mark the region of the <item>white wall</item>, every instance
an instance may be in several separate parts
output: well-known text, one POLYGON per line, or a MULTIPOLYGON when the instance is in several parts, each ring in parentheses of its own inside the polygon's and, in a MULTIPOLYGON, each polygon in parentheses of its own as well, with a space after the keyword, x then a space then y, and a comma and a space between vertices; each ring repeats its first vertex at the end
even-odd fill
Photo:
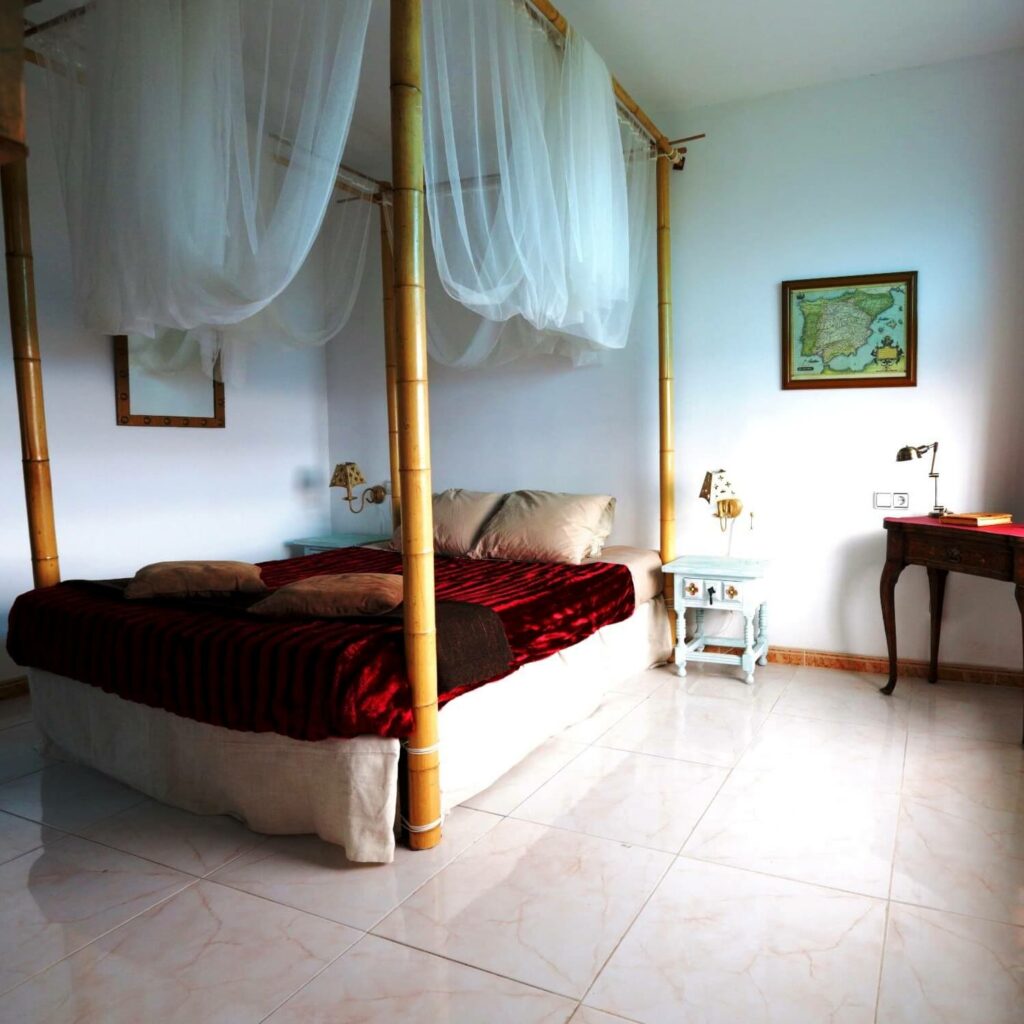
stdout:
MULTIPOLYGON (((726 466, 759 524, 753 535, 737 533, 737 549, 768 552, 775 560, 771 634, 779 644, 869 654, 884 653, 876 586, 884 555, 883 514, 872 509, 873 490, 909 490, 912 513, 923 514, 932 505, 927 463, 895 464, 897 447, 940 440, 941 500, 955 509, 1009 509, 1024 521, 1024 441, 1022 437, 1024 366, 1024 51, 1013 52, 809 89, 660 119, 682 135, 706 130, 708 139, 692 143, 685 171, 674 179, 674 247, 680 380, 681 530, 686 549, 714 551, 722 542, 704 504, 695 500, 704 469, 726 466), (908 269, 919 271, 919 386, 915 389, 783 392, 780 388, 779 283, 783 280, 908 269)), ((948 588, 942 655, 945 660, 1020 668, 1020 622, 1009 585, 953 575, 948 588)), ((923 570, 907 569, 898 589, 900 654, 927 656, 927 589, 923 570)))
MULTIPOLYGON (((898 446, 941 440, 942 499, 955 508, 1010 508, 1024 520, 1024 446, 1019 395, 1024 374, 1024 212, 1020 184, 1024 155, 1024 54, 1016 52, 822 87, 657 119, 681 134, 707 130, 709 139, 692 144, 685 171, 673 178, 681 547, 686 552, 722 552, 724 540, 697 494, 704 469, 727 466, 758 524, 753 534, 738 528, 733 551, 774 557, 772 636, 778 644, 868 654, 884 654, 876 585, 884 556, 883 514, 871 509, 872 490, 907 490, 916 513, 931 507, 927 465, 894 463, 898 446), (785 393, 779 387, 779 283, 784 279, 903 269, 919 271, 919 386, 915 389, 785 393)), ((657 537, 656 345, 652 288, 648 288, 631 347, 595 369, 574 370, 551 358, 488 371, 456 371, 430 364, 434 485, 497 489, 531 487, 615 493, 620 499, 615 541, 654 545, 657 537)), ((371 252, 363 291, 348 330, 328 352, 331 460, 356 459, 372 482, 388 477, 377 253, 371 252)), ((1009 586, 956 576, 949 585, 943 659, 1015 667, 1020 663, 1020 623, 1009 586)), ((908 569, 898 591, 901 655, 926 657, 927 593, 923 571, 908 569)), ((387 517, 375 508, 353 517, 334 495, 335 528, 379 532, 387 517)))
MULTIPOLYGON (((29 171, 38 307, 58 538, 63 578, 127 575, 149 560, 195 557, 259 559, 285 556, 284 539, 325 530, 328 518, 326 494, 327 444, 323 350, 293 351, 267 343, 252 352, 246 385, 226 391, 227 426, 224 430, 131 428, 115 426, 112 358, 109 340, 80 329, 72 312, 68 240, 49 136, 40 70, 28 65, 29 171)), ((0 360, 0 626, 15 595, 31 587, 13 373, 9 356, 0 360)), ((5 288, 0 283, 0 347, 10 351, 5 288)), ((4 653, 0 654, 0 679, 19 674, 4 653)))

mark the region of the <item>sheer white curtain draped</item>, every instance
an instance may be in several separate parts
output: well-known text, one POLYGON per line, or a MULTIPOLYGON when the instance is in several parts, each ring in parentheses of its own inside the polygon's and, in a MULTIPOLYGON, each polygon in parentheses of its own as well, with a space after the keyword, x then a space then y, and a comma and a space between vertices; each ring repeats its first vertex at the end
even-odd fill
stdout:
MULTIPOLYGON (((586 40, 571 30, 562 47, 520 0, 426 0, 424 7, 424 97, 427 203, 437 274, 446 293, 486 320, 457 339, 432 327, 432 354, 441 361, 463 366, 502 361, 526 352, 561 351, 579 361, 595 350, 623 347, 629 330, 634 198, 649 178, 646 160, 639 174, 631 163, 635 140, 629 130, 625 156, 615 100, 607 67, 586 40)), ((635 207, 636 222, 649 224, 652 209, 643 198, 635 207)))
POLYGON ((624 347, 629 337, 634 311, 653 253, 654 206, 656 158, 650 139, 625 119, 620 126, 625 169, 628 218, 628 287, 625 297, 606 307, 601 317, 591 317, 579 325, 568 325, 564 330, 539 330, 519 314, 501 322, 484 318, 460 306, 445 293, 435 261, 428 258, 427 317, 430 356, 446 365, 461 368, 500 365, 528 355, 555 355, 569 359, 577 366, 594 363, 605 350, 624 347), (588 337, 587 329, 594 329, 596 337, 588 337))
POLYGON ((269 310, 282 335, 295 342, 318 343, 338 328, 351 304, 350 279, 306 261, 315 247, 333 257, 355 237, 349 261, 361 267, 368 217, 362 202, 333 206, 336 178, 353 111, 371 0, 99 0, 69 33, 49 33, 49 51, 65 72, 52 76, 55 137, 71 237, 75 295, 86 324, 107 334, 134 333, 154 336, 166 327, 194 331, 206 350, 213 350, 231 328, 269 310), (313 317, 298 296, 315 295, 323 302, 313 317), (345 290, 332 292, 326 273, 345 290))

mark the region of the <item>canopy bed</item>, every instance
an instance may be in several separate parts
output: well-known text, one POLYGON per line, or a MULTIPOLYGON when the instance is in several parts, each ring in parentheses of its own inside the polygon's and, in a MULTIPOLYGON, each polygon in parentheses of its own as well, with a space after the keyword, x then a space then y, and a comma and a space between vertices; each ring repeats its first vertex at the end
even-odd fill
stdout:
MULTIPOLYGON (((297 816, 326 837, 356 848, 361 860, 390 859, 381 825, 393 811, 400 739, 407 773, 401 817, 414 850, 437 845, 446 808, 490 783, 551 734, 594 711, 604 690, 667 653, 657 638, 667 627, 664 604, 646 582, 675 556, 674 460, 669 183, 684 157, 613 78, 614 102, 655 155, 658 333, 660 559, 614 552, 576 567, 522 563, 509 574, 545 576, 544 590, 568 607, 576 600, 591 610, 572 612, 582 625, 547 649, 537 624, 558 617, 552 609, 537 610, 523 636, 510 625, 510 612, 497 597, 505 583, 474 590, 472 558, 435 559, 430 453, 424 207, 429 202, 435 256, 448 294, 487 313, 500 300, 504 319, 520 312, 536 329, 556 329, 585 355, 594 338, 624 345, 630 299, 620 281, 630 270, 614 252, 596 269, 583 260, 555 298, 524 276, 512 300, 505 262, 489 266, 500 229, 492 207, 474 197, 488 188, 483 174, 460 176, 458 158, 466 137, 442 136, 467 122, 438 126, 443 80, 423 81, 444 65, 438 50, 454 31, 438 1, 424 27, 420 0, 390 0, 392 182, 366 187, 361 176, 337 168, 352 109, 334 111, 340 129, 328 185, 371 200, 380 213, 387 406, 393 503, 400 553, 347 549, 262 566, 268 580, 371 566, 404 577, 401 619, 374 626, 376 633, 403 637, 404 663, 377 672, 401 696, 395 721, 367 721, 367 707, 349 703, 350 718, 330 725, 310 707, 339 709, 315 687, 303 699, 304 714, 281 712, 279 693, 238 721, 209 709, 181 708, 196 680, 177 678, 178 697, 156 686, 153 664, 136 661, 131 679, 109 669, 119 647, 95 648, 82 636, 50 658, 45 645, 75 632, 73 605, 102 621, 115 599, 67 584, 26 603, 18 638, 33 673, 44 729, 74 757, 113 771, 149 793, 206 811, 179 758, 190 743, 200 771, 223 775, 239 813, 260 829, 259 787, 294 786, 315 803, 319 781, 346 759, 348 793, 330 808, 302 807, 297 816), (454 593, 494 606, 509 636, 513 673, 438 695, 437 603, 454 593), (621 293, 595 316, 565 312, 611 282, 621 293), (575 683, 557 689, 548 684, 567 665, 575 666, 575 683), (602 581, 609 588, 602 612, 590 607, 602 581), (316 754, 320 767, 297 757, 297 744, 316 754), (229 765, 221 733, 234 729, 229 765), (169 716, 179 723, 172 738, 165 727, 169 716), (255 745, 268 732, 276 746, 255 745), (578 685, 582 676, 597 680, 591 688, 578 685), (311 773, 302 788, 295 772, 311 773), (351 767, 362 757, 366 775, 351 767), (359 831, 373 835, 359 848, 359 831), (147 736, 147 750, 131 736, 147 736), (473 232, 486 221, 486 237, 473 232)), ((25 157, 16 145, 3 151, 2 182, 8 283, 35 588, 60 584, 33 292, 25 157)), ((572 38, 567 22, 547 0, 532 0, 523 7, 549 31, 572 38)), ((205 306, 199 320, 174 319, 168 326, 189 329, 196 323, 224 323, 216 296, 196 288, 205 306)), ((267 293, 285 294, 291 280, 281 262, 255 268, 260 278, 280 275, 267 293)), ((574 212, 573 229, 577 255, 592 246, 586 210, 574 212)), ((318 144, 292 140, 286 162, 299 169, 318 144)), ((584 165, 571 168, 576 190, 600 190, 584 165)), ((595 71, 589 50, 579 50, 580 82, 595 71)), ((180 609, 166 612, 186 634, 194 612, 180 609)), ((580 130, 618 135, 619 126, 593 120, 580 130)), ((313 650, 346 632, 335 624, 331 640, 309 629, 313 650)), ((12 132, 16 144, 24 136, 24 113, 19 103, 12 132)), ((574 199, 554 193, 551 209, 560 215, 574 199)), ((498 21, 514 0, 494 0, 498 21)), ((228 629, 222 654, 238 639, 228 629)), ((184 300, 178 293, 167 304, 180 310, 184 300)), ((623 193, 619 211, 624 229, 627 212, 623 193)), ((139 635, 159 628, 148 619, 139 635)))

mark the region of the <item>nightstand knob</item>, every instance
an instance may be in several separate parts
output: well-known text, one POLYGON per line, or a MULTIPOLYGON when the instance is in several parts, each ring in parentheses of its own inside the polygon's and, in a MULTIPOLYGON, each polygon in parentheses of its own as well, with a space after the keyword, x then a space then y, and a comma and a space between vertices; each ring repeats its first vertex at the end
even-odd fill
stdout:
POLYGON ((730 599, 735 599, 739 592, 735 586, 729 585, 726 590, 727 597, 730 599))
POLYGON ((698 586, 691 582, 686 588, 687 593, 692 597, 696 596, 699 590, 698 586))

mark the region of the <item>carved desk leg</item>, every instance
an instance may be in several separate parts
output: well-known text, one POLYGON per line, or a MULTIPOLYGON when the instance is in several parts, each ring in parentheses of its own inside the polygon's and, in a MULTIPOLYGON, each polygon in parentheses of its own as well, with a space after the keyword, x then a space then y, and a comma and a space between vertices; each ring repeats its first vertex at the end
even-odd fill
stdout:
POLYGON ((897 581, 904 568, 904 562, 900 559, 888 558, 883 569, 880 582, 880 594, 882 614, 889 661, 889 678, 887 683, 880 691, 887 695, 892 693, 897 681, 897 647, 895 613, 895 589, 897 581))
POLYGON ((938 658, 945 590, 948 574, 947 570, 928 567, 927 571, 929 583, 930 605, 930 657, 928 681, 933 684, 937 682, 938 676, 938 658))

